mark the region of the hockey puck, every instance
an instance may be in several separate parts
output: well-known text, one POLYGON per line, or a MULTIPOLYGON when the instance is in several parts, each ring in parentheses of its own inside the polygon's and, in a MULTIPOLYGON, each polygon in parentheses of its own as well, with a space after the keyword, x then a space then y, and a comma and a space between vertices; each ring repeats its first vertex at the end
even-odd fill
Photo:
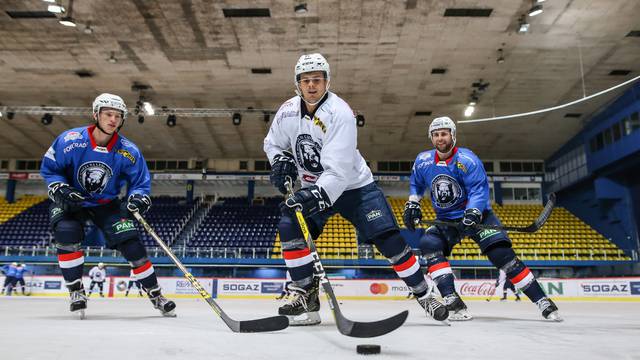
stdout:
POLYGON ((380 345, 368 344, 360 344, 362 345, 357 345, 356 350, 358 354, 368 355, 375 354, 379 354, 381 351, 381 347, 380 345))

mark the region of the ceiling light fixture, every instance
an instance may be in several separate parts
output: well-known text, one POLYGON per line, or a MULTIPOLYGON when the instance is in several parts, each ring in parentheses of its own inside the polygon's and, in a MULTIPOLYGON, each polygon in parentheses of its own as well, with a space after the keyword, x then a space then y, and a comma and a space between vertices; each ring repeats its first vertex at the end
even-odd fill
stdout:
POLYGON ((499 49, 498 50, 498 55, 499 55, 497 59, 497 63, 500 64, 504 63, 505 61, 505 59, 503 55, 503 49, 501 48, 499 49))
POLYGON ((146 115, 152 116, 155 115, 155 111, 152 104, 150 102, 146 101, 144 101, 143 104, 143 109, 146 115))
POLYGON ((47 113, 45 113, 41 119, 41 123, 45 125, 49 125, 51 124, 53 120, 53 116, 51 114, 47 113))
POLYGON ((528 15, 531 17, 541 14, 543 11, 543 6, 541 5, 534 5, 529 11, 528 15))
POLYGON ((265 123, 268 123, 270 120, 270 114, 266 112, 265 112, 263 116, 263 119, 265 123))
POLYGON ((50 12, 56 14, 60 14, 65 12, 65 8, 63 6, 55 4, 51 5, 49 5, 47 9, 50 12))
POLYGON ((522 15, 519 19, 518 29, 517 32, 521 34, 527 33, 529 31, 530 25, 526 20, 526 16, 524 15, 522 15))
POLYGON ((110 57, 106 60, 110 63, 114 64, 118 62, 117 58, 115 56, 115 52, 112 51, 110 54, 110 57))
POLYGON ((357 127, 364 127, 365 123, 365 117, 361 114, 357 114, 356 117, 356 123, 357 127))
POLYGON ((175 127, 177 122, 177 118, 175 114, 171 114, 167 117, 166 124, 169 127, 175 127))
POLYGON ((307 5, 306 3, 301 3, 294 6, 294 12, 297 14, 304 14, 308 12, 307 5))
POLYGON ((138 118, 138 123, 143 124, 145 120, 144 116, 143 115, 139 115, 138 118))
POLYGON ((76 27, 76 24, 72 17, 68 16, 62 17, 59 21, 60 24, 69 27, 76 27))
POLYGON ((464 115, 465 117, 469 117, 474 113, 475 109, 475 104, 477 103, 471 102, 470 102, 468 106, 465 108, 464 115))
POLYGON ((236 112, 237 113, 233 113, 232 118, 233 125, 238 126, 241 124, 242 118, 241 114, 236 112))

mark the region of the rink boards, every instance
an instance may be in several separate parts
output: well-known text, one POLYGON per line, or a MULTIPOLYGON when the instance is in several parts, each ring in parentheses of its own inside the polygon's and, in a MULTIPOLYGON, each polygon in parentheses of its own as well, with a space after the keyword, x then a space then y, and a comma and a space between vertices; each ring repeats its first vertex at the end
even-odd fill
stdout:
MULTIPOLYGON (((577 301, 581 300, 590 301, 606 300, 611 301, 640 301, 640 277, 627 277, 623 278, 539 279, 546 293, 555 299, 577 301)), ((208 278, 198 278, 201 284, 214 298, 271 298, 281 293, 285 279, 208 278)), ((338 298, 354 300, 368 300, 383 299, 392 300, 405 298, 410 291, 401 280, 371 279, 348 280, 344 279, 331 279, 331 283, 338 298)), ((462 279, 455 282, 457 292, 466 299, 475 299, 480 300, 502 295, 501 283, 496 292, 495 280, 466 280, 462 279)), ((35 296, 67 296, 63 278, 59 276, 37 276, 25 279, 31 287, 31 294, 35 296)), ((172 277, 160 277, 159 281, 165 294, 170 296, 191 298, 199 296, 188 281, 184 278, 172 277)), ((129 277, 108 277, 104 286, 104 294, 108 297, 123 297, 129 281, 129 277)), ((84 281, 87 290, 91 280, 85 276, 84 281)), ((135 287, 130 294, 137 294, 135 287)), ((4 277, 0 277, 0 281, 4 282, 4 277)))

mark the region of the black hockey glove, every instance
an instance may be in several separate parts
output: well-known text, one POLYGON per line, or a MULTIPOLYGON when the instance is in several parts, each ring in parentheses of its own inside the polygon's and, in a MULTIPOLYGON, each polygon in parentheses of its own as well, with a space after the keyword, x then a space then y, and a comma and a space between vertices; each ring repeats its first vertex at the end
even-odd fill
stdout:
POLYGON ((474 225, 481 223, 482 219, 482 214, 480 210, 476 208, 470 208, 465 210, 463 218, 461 222, 462 227, 462 231, 469 234, 474 232, 474 225))
POLYGON ((283 154, 276 155, 274 158, 274 162, 272 166, 270 177, 270 181, 282 194, 286 194, 287 190, 285 186, 285 182, 290 181, 292 185, 296 181, 298 174, 296 163, 292 153, 284 150, 283 154))
POLYGON ((132 213, 139 212, 141 215, 147 212, 151 206, 151 200, 149 196, 145 194, 141 194, 135 193, 137 194, 132 194, 128 197, 126 207, 127 210, 132 213))
POLYGON ((420 203, 415 201, 407 201, 404 208, 403 219, 406 228, 412 231, 415 231, 415 226, 422 220, 422 216, 421 207, 420 203))
POLYGON ((310 216, 322 211, 331 206, 330 200, 326 192, 321 188, 316 185, 310 187, 301 189, 293 194, 293 196, 287 199, 284 203, 285 206, 293 210, 301 210, 304 217, 310 216))
POLYGON ((65 211, 72 211, 80 209, 83 201, 85 200, 85 198, 80 191, 72 187, 65 183, 60 182, 56 182, 49 185, 48 195, 50 199, 65 211))

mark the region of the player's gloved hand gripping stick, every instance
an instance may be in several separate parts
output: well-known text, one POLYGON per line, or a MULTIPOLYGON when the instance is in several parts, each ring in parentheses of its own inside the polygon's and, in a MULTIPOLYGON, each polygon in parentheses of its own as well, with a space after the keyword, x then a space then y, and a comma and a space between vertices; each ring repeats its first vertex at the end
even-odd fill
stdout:
MULTIPOLYGON (((320 277, 320 283, 327 297, 329 306, 332 311, 338 329, 343 335, 360 338, 367 338, 380 336, 388 333, 398 328, 404 323, 408 316, 408 311, 406 310, 392 317, 383 320, 372 322, 359 322, 348 319, 342 314, 340 307, 320 260, 314 243, 302 213, 301 209, 295 209, 296 218, 313 257, 314 268, 315 276, 320 277)), ((293 197, 293 186, 290 177, 285 183, 289 197, 293 197)))
POLYGON ((277 331, 289 327, 289 322, 287 316, 276 316, 253 320, 235 320, 229 317, 217 303, 213 300, 211 296, 188 270, 184 266, 167 245, 160 238, 142 216, 137 211, 132 214, 143 226, 146 230, 183 273, 185 277, 199 293, 210 306, 232 331, 244 333, 257 332, 277 331))

